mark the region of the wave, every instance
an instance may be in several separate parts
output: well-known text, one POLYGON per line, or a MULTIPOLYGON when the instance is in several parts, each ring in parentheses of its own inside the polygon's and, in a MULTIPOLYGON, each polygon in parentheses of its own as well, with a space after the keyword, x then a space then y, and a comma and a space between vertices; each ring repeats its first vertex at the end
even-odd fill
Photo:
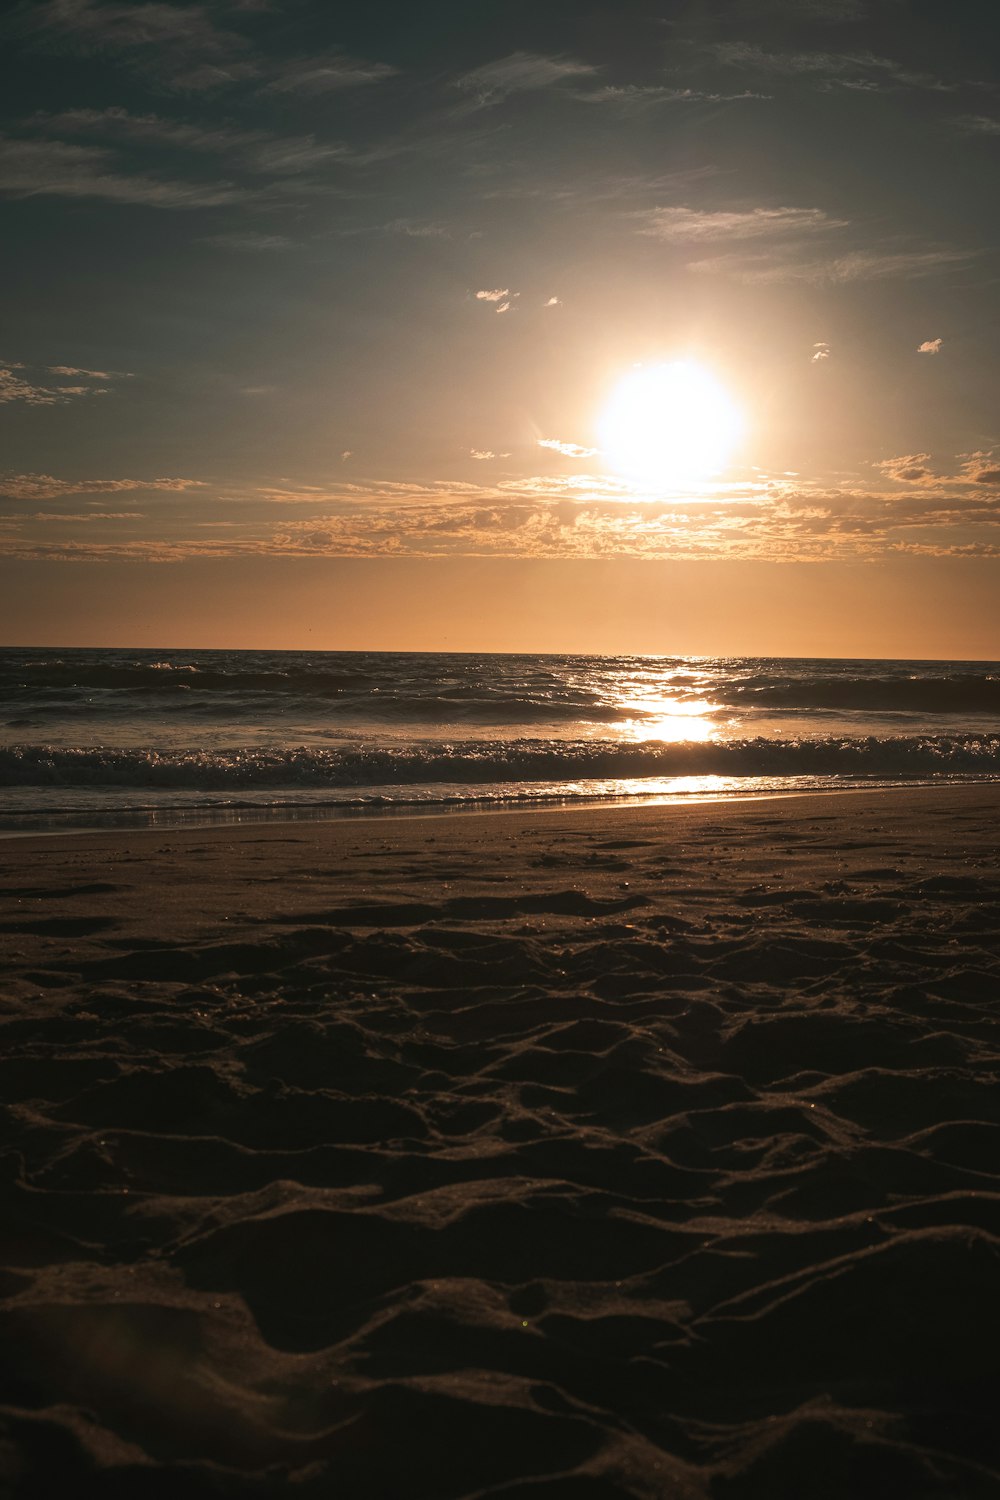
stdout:
POLYGON ((569 679, 554 663, 542 668, 530 658, 490 659, 490 670, 484 670, 483 659, 447 656, 404 657, 388 653, 363 656, 356 665, 348 657, 295 659, 280 666, 239 659, 239 653, 227 653, 222 661, 203 663, 60 657, 37 661, 0 659, 0 701, 53 713, 86 709, 101 713, 132 713, 147 703, 197 713, 219 711, 224 718, 309 711, 319 702, 331 713, 356 718, 428 725, 466 720, 500 725, 574 721, 613 722, 630 716, 602 676, 589 682, 569 679))
POLYGON ((687 776, 877 778, 903 779, 960 775, 1000 775, 1000 735, 966 736, 833 737, 790 739, 756 738, 722 742, 621 744, 612 742, 481 741, 429 746, 204 750, 172 750, 21 745, 0 749, 0 786, 83 787, 220 790, 462 784, 563 782, 687 776))
POLYGON ((263 716, 321 716, 365 722, 424 725, 462 723, 504 726, 649 720, 673 708, 699 703, 702 712, 734 710, 747 717, 764 712, 1000 716, 1000 670, 991 664, 784 661, 740 659, 694 661, 679 658, 507 657, 382 653, 197 653, 198 661, 106 652, 55 654, 0 652, 0 698, 15 715, 6 722, 13 728, 28 710, 48 717, 66 712, 116 716, 162 709, 203 717, 215 713, 223 720, 263 716))
POLYGON ((786 709, 861 710, 872 712, 977 713, 1000 714, 1000 677, 980 674, 965 674, 945 677, 865 677, 763 678, 726 686, 716 693, 726 705, 746 708, 775 707, 786 709))

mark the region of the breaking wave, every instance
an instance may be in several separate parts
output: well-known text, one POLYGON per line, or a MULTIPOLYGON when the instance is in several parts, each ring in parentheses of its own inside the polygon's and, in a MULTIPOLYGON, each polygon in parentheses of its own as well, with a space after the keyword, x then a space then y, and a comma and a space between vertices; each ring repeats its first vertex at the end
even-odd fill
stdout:
POLYGON ((556 782, 702 776, 770 778, 818 777, 854 780, 1000 775, 1000 734, 973 736, 828 737, 793 739, 757 738, 719 742, 622 744, 618 742, 476 741, 433 745, 270 748, 239 747, 228 750, 14 746, 0 748, 0 785, 8 787, 115 787, 220 791, 295 788, 335 789, 374 786, 556 782))

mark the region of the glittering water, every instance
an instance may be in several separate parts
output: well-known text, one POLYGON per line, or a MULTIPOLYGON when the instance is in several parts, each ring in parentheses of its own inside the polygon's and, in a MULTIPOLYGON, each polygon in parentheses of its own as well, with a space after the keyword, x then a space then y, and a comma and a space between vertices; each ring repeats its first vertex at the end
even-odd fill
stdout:
POLYGON ((7 830, 278 815, 325 815, 336 810, 754 792, 1000 776, 1000 663, 451 654, 10 649, 0 652, 0 826, 7 830))

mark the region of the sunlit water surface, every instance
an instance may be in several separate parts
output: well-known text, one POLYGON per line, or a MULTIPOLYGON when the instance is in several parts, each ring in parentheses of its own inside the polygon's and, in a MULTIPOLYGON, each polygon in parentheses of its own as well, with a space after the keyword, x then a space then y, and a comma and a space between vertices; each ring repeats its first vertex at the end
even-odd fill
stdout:
POLYGON ((8 833, 76 827, 154 825, 526 804, 571 805, 587 800, 712 797, 993 778, 1000 775, 1000 667, 997 663, 373 653, 8 650, 0 652, 0 829, 8 833))

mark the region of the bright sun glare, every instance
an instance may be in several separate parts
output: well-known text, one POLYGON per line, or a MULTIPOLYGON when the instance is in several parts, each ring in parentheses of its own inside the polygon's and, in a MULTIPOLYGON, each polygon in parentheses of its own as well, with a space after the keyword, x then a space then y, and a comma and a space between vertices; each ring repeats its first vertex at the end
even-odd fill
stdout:
POLYGON ((638 367, 620 381, 598 422, 599 441, 609 468, 652 485, 668 487, 709 476, 724 467, 745 426, 741 413, 721 384, 705 369, 695 363, 675 362, 638 367))

